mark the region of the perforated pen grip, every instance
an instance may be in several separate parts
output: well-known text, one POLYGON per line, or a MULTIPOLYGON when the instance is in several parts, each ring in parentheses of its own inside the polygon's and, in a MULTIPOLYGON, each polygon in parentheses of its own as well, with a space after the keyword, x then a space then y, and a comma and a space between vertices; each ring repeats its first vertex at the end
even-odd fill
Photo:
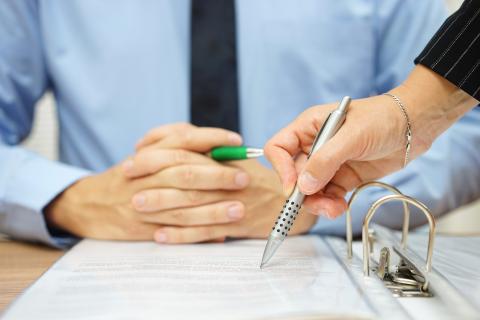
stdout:
POLYGON ((277 237, 284 239, 288 234, 293 226, 293 224, 301 208, 302 203, 305 196, 304 196, 296 186, 292 194, 286 201, 272 229, 271 235, 277 237))

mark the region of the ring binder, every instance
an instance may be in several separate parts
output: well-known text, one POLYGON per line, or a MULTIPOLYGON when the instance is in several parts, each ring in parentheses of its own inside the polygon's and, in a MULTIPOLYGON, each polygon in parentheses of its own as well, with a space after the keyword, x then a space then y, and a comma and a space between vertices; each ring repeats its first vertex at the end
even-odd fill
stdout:
MULTIPOLYGON (((346 213, 346 239, 347 243, 348 257, 351 258, 352 256, 352 245, 353 237, 352 233, 351 208, 353 202, 361 191, 371 187, 379 187, 391 191, 391 192, 400 195, 404 195, 395 187, 379 181, 374 181, 372 182, 368 182, 361 185, 354 190, 348 202, 346 213)), ((407 203, 403 203, 404 211, 404 221, 402 231, 402 247, 406 248, 407 239, 409 226, 409 220, 410 212, 407 203)))
MULTIPOLYGON (((346 266, 353 265, 357 258, 352 253, 352 232, 351 207, 360 192, 368 188, 379 187, 394 193, 382 197, 374 202, 369 208, 365 216, 362 227, 363 276, 366 280, 370 279, 370 272, 373 270, 380 281, 395 297, 438 297, 444 304, 456 307, 452 313, 468 318, 475 318, 479 315, 476 310, 446 278, 433 268, 432 263, 435 233, 435 218, 429 209, 419 201, 403 194, 396 187, 377 181, 362 184, 353 192, 348 202, 348 207, 346 213, 346 259, 342 261, 346 266), (407 247, 410 214, 409 205, 419 208, 426 217, 429 225, 428 243, 425 261, 416 253, 407 247), (401 201, 404 208, 403 212, 404 216, 400 246, 396 237, 388 228, 375 225, 373 230, 369 230, 370 222, 379 208, 384 204, 395 201, 401 201), (387 243, 398 257, 400 262, 390 270, 391 252, 388 246, 380 249, 380 256, 375 268, 371 269, 370 263, 373 253, 371 242, 380 239, 387 243), (374 231, 374 237, 370 236, 370 231, 374 231)), ((367 280, 364 285, 371 284, 367 280)))
POLYGON ((391 251, 386 247, 382 249, 378 265, 375 271, 378 276, 393 293, 397 296, 407 296, 411 297, 415 296, 424 297, 433 296, 428 290, 428 274, 432 268, 432 260, 435 229, 435 222, 434 217, 427 207, 419 201, 403 194, 395 187, 382 182, 375 181, 362 184, 353 192, 348 202, 348 207, 346 213, 346 230, 347 252, 348 259, 352 257, 352 235, 351 206, 361 191, 373 187, 379 187, 387 190, 393 193, 393 195, 388 195, 381 198, 374 202, 369 208, 363 222, 362 229, 363 263, 363 272, 366 277, 370 277, 370 261, 374 239, 369 229, 370 222, 380 206, 386 203, 396 201, 401 201, 403 205, 404 218, 402 230, 401 247, 397 248, 394 244, 393 250, 400 258, 399 266, 395 266, 395 271, 389 272, 389 267, 391 251), (429 232, 427 256, 424 270, 406 254, 409 226, 409 219, 410 215, 409 204, 417 207, 427 218, 429 225, 429 232))
POLYGON ((421 202, 400 192, 396 187, 377 181, 360 185, 351 195, 346 212, 346 241, 333 237, 325 237, 324 240, 338 259, 344 269, 351 275, 351 279, 362 293, 368 296, 372 305, 378 312, 379 319, 409 319, 414 318, 403 307, 396 298, 409 297, 427 298, 432 299, 430 303, 440 310, 436 314, 436 318, 447 319, 480 319, 480 310, 466 298, 462 290, 458 288, 448 279, 434 268, 432 262, 435 234, 435 219, 430 210, 421 202), (361 191, 373 187, 382 188, 392 193, 376 200, 369 208, 365 216, 362 227, 363 262, 360 252, 352 252, 352 229, 351 208, 353 203, 361 191), (410 212, 409 205, 419 208, 427 218, 430 228, 428 236, 428 245, 425 260, 417 252, 407 245, 409 228, 410 212), (370 222, 377 211, 383 204, 400 200, 403 205, 403 222, 401 238, 393 230, 374 224, 370 226, 370 222), (373 250, 373 243, 382 243, 382 247, 373 250), (374 256, 379 250, 380 254, 378 261, 374 256), (375 271, 375 276, 371 276, 371 271, 375 271))
POLYGON ((422 274, 424 281, 422 285, 422 290, 426 292, 428 289, 428 274, 432 268, 432 262, 435 228, 435 221, 433 215, 426 206, 417 200, 404 195, 387 195, 377 200, 369 209, 363 223, 362 232, 363 254, 363 269, 365 277, 370 275, 370 260, 368 236, 368 230, 369 224, 374 215, 377 211, 379 207, 386 203, 394 201, 401 201, 419 208, 421 212, 425 215, 428 221, 429 227, 428 245, 425 269, 425 272, 418 266, 413 263, 407 256, 403 256, 402 253, 395 250, 402 258, 402 262, 406 263, 410 267, 416 272, 422 274))

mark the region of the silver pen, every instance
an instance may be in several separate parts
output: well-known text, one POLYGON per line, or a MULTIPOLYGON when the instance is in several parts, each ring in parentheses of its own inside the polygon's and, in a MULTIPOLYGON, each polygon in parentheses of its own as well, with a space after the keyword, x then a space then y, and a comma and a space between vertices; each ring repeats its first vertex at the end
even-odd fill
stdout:
MULTIPOLYGON (((260 268, 262 268, 273 256, 288 234, 296 218, 303 203, 305 196, 299 189, 296 184, 294 189, 290 196, 286 201, 273 227, 264 251, 260 268)), ((333 137, 342 125, 345 120, 347 110, 351 100, 351 98, 347 96, 342 99, 339 105, 328 117, 325 121, 321 129, 318 133, 313 143, 307 159, 331 138, 333 137)))

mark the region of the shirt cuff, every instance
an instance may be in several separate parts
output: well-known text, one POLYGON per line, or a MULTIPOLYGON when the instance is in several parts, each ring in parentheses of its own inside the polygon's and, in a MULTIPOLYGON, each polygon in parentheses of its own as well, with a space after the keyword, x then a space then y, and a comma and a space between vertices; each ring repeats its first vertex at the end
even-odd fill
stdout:
POLYGON ((50 234, 44 218, 43 209, 59 194, 77 180, 90 174, 89 171, 44 159, 24 150, 18 150, 15 156, 8 157, 7 170, 0 171, 5 176, 0 179, 6 179, 5 190, 0 190, 1 197, 0 208, 0 231, 15 239, 41 242, 59 248, 64 248, 74 244, 78 239, 71 237, 59 237, 50 234))

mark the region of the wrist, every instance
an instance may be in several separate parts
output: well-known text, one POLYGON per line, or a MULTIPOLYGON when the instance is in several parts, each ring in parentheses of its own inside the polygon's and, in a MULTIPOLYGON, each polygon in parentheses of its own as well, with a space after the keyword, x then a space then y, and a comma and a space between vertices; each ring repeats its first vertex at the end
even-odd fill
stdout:
POLYGON ((70 186, 61 193, 48 204, 43 211, 48 229, 55 233, 58 231, 71 233, 78 236, 78 232, 75 232, 75 228, 71 228, 76 224, 71 220, 75 215, 75 211, 79 209, 81 205, 81 200, 82 196, 78 193, 77 187, 81 180, 80 180, 70 186))
POLYGON ((426 151, 437 137, 475 105, 477 101, 442 77, 424 66, 418 65, 401 85, 392 90, 391 93, 397 95, 404 103, 411 122, 413 135, 412 142, 412 152, 416 155, 420 154, 426 151))

